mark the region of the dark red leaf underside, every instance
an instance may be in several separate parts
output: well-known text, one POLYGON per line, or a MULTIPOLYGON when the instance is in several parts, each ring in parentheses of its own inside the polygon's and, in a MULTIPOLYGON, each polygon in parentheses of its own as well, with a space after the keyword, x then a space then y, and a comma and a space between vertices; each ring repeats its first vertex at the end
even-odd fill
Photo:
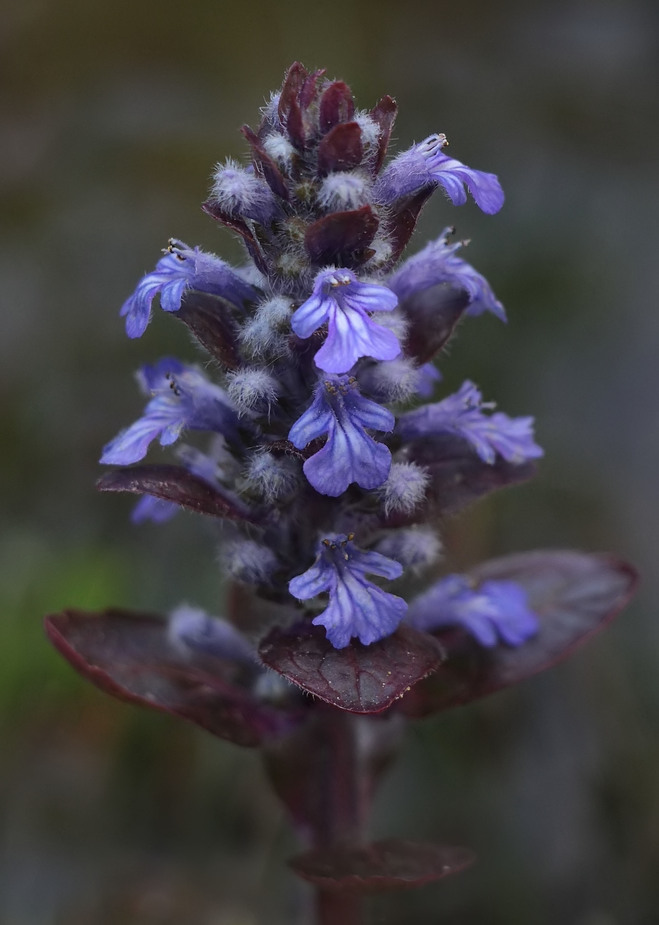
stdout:
POLYGON ((107 471, 97 482, 97 490, 109 492, 125 492, 150 495, 165 501, 172 502, 195 512, 235 521, 257 523, 258 519, 256 514, 245 506, 237 497, 222 493, 205 481, 182 467, 168 464, 156 465, 147 465, 138 466, 107 471))
POLYGON ((303 111, 306 111, 313 103, 316 99, 318 94, 318 83, 325 73, 326 69, 323 68, 309 74, 302 84, 299 94, 299 102, 303 111))
POLYGON ((484 462, 466 440, 452 434, 443 434, 428 437, 414 441, 406 446, 406 458, 423 466, 430 476, 427 492, 428 507, 407 517, 403 515, 393 516, 386 522, 388 526, 425 521, 431 516, 438 516, 456 513, 474 501, 494 491, 529 480, 537 472, 534 462, 511 464, 498 455, 492 464, 484 462))
POLYGON ((325 89, 320 99, 319 108, 319 124, 322 132, 327 132, 337 124, 351 121, 354 115, 355 107, 350 88, 343 81, 335 81, 325 89))
POLYGON ((202 210, 219 222, 238 234, 243 240, 249 254, 260 271, 266 275, 270 272, 260 245, 251 229, 243 219, 229 215, 225 212, 214 202, 207 200, 202 205, 202 210))
POLYGON ((388 221, 389 231, 389 239, 392 246, 392 253, 387 264, 388 268, 396 263, 410 239, 415 227, 422 209, 434 191, 434 186, 428 186, 413 195, 399 200, 392 205, 388 221))
POLYGON ((336 891, 373 892, 414 888, 444 879, 469 867, 475 860, 474 854, 466 848, 416 843, 400 839, 389 839, 368 845, 311 851, 289 860, 289 865, 301 877, 323 890, 336 891))
POLYGON ((393 127, 397 113, 397 104, 390 96, 385 95, 370 112, 371 116, 378 125, 380 129, 380 134, 376 159, 374 165, 374 173, 379 172, 386 155, 393 127))
POLYGON ((323 138, 318 147, 318 171, 321 176, 336 171, 350 170, 360 165, 363 157, 363 147, 361 137, 361 130, 357 122, 348 122, 335 125, 323 138))
POLYGON ((236 327, 226 302, 221 297, 188 289, 183 295, 180 308, 175 314, 190 330, 201 345, 226 369, 236 369, 241 362, 237 344, 236 327))
POLYGON ((211 656, 191 654, 172 643, 167 632, 167 621, 161 617, 113 609, 98 613, 70 610, 45 618, 46 632, 54 646, 76 671, 104 692, 118 699, 161 711, 187 720, 217 736, 243 746, 254 747, 290 731, 294 724, 294 716, 258 702, 248 689, 253 671, 230 661, 211 656))
POLYGON ((298 150, 303 150, 305 143, 305 136, 302 111, 299 100, 302 89, 309 75, 307 71, 299 62, 295 62, 288 70, 282 88, 279 100, 278 111, 280 121, 287 131, 291 141, 298 150))
POLYGON ((610 622, 631 599, 637 583, 637 573, 628 564, 610 556, 567 551, 538 551, 499 558, 483 564, 470 573, 476 583, 488 579, 516 580, 527 592, 530 606, 539 618, 540 629, 536 637, 516 648, 501 645, 492 650, 481 647, 466 633, 454 631, 437 634, 448 653, 448 658, 436 674, 415 687, 402 703, 402 709, 410 716, 421 716, 466 703, 517 683, 559 662, 610 622))
POLYGON ((448 341, 469 303, 469 297, 464 291, 453 288, 445 284, 439 284, 419 292, 408 298, 401 300, 401 308, 410 322, 405 345, 405 354, 413 358, 421 365, 431 360, 435 355, 448 341))
POLYGON ((332 263, 350 268, 358 264, 363 260, 364 252, 373 240, 379 226, 379 219, 367 204, 360 209, 329 214, 310 225, 305 234, 305 247, 312 262, 319 266, 332 263))
POLYGON ((264 663, 309 693, 341 709, 356 713, 378 713, 385 709, 417 683, 439 667, 444 657, 442 648, 433 637, 415 631, 408 627, 402 627, 394 634, 367 647, 354 639, 347 648, 335 649, 327 639, 324 628, 305 622, 288 629, 274 628, 262 641, 259 651, 264 663))
POLYGON ((290 193, 285 180, 275 161, 271 158, 263 147, 257 134, 247 125, 243 125, 241 131, 251 146, 255 164, 274 193, 284 200, 290 199, 290 193))

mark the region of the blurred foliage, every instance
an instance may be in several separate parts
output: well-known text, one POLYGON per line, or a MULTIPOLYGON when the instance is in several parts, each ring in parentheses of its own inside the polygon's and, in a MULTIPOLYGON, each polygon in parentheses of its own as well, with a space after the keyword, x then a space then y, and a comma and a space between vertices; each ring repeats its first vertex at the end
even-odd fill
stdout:
POLYGON ((656 292, 659 16, 655 3, 635 0, 438 5, 425 0, 241 5, 214 0, 97 4, 26 0, 3 9, 1 33, 0 257, 3 541, 0 547, 0 818, 0 925, 238 925, 302 921, 305 898, 281 865, 295 847, 261 773, 257 758, 159 717, 108 701, 78 679, 42 640, 41 616, 65 606, 96 608, 112 603, 162 611, 184 599, 217 612, 221 585, 210 525, 183 515, 165 529, 129 527, 130 501, 93 494, 99 449, 140 408, 131 372, 141 363, 170 350, 192 359, 195 351, 172 318, 157 317, 142 342, 127 343, 116 311, 171 234, 239 260, 240 248, 198 210, 214 162, 243 153, 239 124, 256 121, 258 108, 294 58, 348 80, 365 107, 389 91, 401 105, 395 137, 401 148, 437 129, 447 132, 455 157, 500 175, 509 199, 499 217, 481 216, 472 205, 453 211, 438 197, 420 223, 417 246, 451 223, 473 240, 467 256, 489 279, 510 313, 506 328, 491 318, 469 321, 442 366, 449 390, 469 375, 510 414, 534 413, 547 457, 537 481, 484 503, 447 527, 451 566, 518 549, 547 545, 616 550, 640 565, 645 596, 611 631, 571 662, 515 690, 415 728, 375 807, 374 832, 467 843, 480 853, 480 865, 452 882, 372 903, 372 923, 647 925, 659 921, 659 794, 657 569, 659 429, 654 423, 659 326, 652 293, 656 292))

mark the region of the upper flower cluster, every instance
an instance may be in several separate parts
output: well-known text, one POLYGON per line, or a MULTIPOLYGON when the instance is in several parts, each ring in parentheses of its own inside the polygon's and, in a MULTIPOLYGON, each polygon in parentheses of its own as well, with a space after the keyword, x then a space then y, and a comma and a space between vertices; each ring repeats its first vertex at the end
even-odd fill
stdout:
MULTIPOLYGON (((219 384, 197 369, 168 358, 143 368, 139 381, 149 398, 144 414, 105 447, 101 462, 123 466, 141 461, 155 438, 166 447, 187 430, 211 434, 211 450, 182 447, 181 466, 131 469, 130 486, 155 500, 140 503, 135 519, 164 520, 179 505, 223 516, 232 524, 224 533, 223 565, 228 573, 270 599, 310 608, 334 647, 343 648, 355 637, 366 646, 394 632, 409 609, 405 599, 365 577, 370 574, 390 582, 419 572, 436 560, 440 546, 435 525, 442 513, 488 490, 529 476, 529 462, 543 453, 533 439, 532 418, 493 413, 471 381, 440 400, 405 411, 405 406, 431 396, 440 377, 432 362, 463 316, 490 312, 505 321, 505 310, 482 275, 457 254, 464 242, 452 242, 449 228, 416 255, 399 262, 423 205, 439 186, 454 206, 465 204, 468 190, 484 213, 499 211, 504 199, 498 179, 446 155, 447 137, 438 133, 385 162, 397 104, 387 95, 370 110, 358 110, 347 85, 295 64, 264 110, 258 129, 242 128, 252 158, 245 166, 231 160, 217 166, 205 212, 240 236, 246 249, 246 264, 234 269, 215 256, 172 239, 153 271, 145 275, 121 309, 130 338, 144 334, 155 302, 186 324, 214 361, 219 384), (324 605, 305 603, 326 594, 324 605)), ((430 631, 457 623, 487 647, 498 641, 517 646, 536 630, 517 587, 470 588, 455 576, 429 599, 412 605, 408 621, 430 631)))

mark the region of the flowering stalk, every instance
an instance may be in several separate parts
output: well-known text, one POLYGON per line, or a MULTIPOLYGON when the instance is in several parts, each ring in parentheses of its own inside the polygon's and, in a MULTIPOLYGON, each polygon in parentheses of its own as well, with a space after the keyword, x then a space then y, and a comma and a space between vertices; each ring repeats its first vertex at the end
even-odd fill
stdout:
POLYGON ((95 617, 70 611, 49 619, 48 630, 55 645, 81 671, 110 693, 178 715, 238 744, 264 746, 271 779, 309 849, 292 867, 320 889, 319 913, 322 923, 358 921, 357 901, 328 891, 413 886, 458 871, 471 861, 461 849, 393 842, 364 846, 364 808, 395 742, 402 717, 419 717, 509 685, 555 662, 621 608, 634 585, 632 569, 614 559, 569 553, 534 553, 488 562, 465 575, 435 575, 419 595, 410 591, 441 559, 441 519, 490 491, 528 479, 543 452, 534 439, 533 419, 497 412, 471 381, 431 402, 442 378, 433 363, 461 320, 488 312, 505 322, 505 311, 484 277, 460 256, 450 228, 412 257, 399 262, 423 205, 440 188, 454 207, 465 204, 468 191, 482 211, 494 215, 504 203, 499 179, 446 155, 447 137, 437 133, 385 162, 397 104, 387 95, 370 110, 358 110, 347 85, 294 64, 263 111, 258 130, 243 127, 252 162, 218 164, 205 210, 215 221, 241 236, 246 262, 234 269, 215 256, 173 240, 121 309, 129 338, 145 334, 155 303, 187 326, 211 359, 204 371, 169 357, 143 368, 138 381, 149 399, 141 417, 107 444, 100 461, 115 466, 99 482, 101 490, 139 493, 134 520, 163 522, 181 507, 223 519, 222 568, 239 590, 239 606, 228 605, 227 621, 187 607, 159 619, 111 611, 95 617), (156 440, 163 448, 177 443, 180 465, 142 462, 156 440), (180 442, 202 434, 201 447, 180 442))

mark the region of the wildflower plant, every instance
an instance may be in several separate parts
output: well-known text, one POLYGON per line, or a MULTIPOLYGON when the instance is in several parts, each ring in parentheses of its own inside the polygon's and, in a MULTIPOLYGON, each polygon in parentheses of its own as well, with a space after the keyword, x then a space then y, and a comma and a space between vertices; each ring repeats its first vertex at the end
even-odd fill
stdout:
POLYGON ((473 859, 465 849, 392 840, 368 845, 364 831, 367 805, 386 758, 398 745, 401 723, 457 706, 516 683, 561 659, 616 614, 632 594, 635 572, 614 557, 567 551, 524 552, 476 565, 465 574, 443 574, 441 529, 444 519, 491 492, 530 479, 543 452, 535 439, 532 417, 510 417, 484 398, 471 380, 447 395, 434 362, 464 319, 467 334, 484 311, 505 322, 505 311, 485 278, 470 265, 450 226, 412 257, 402 258, 419 214, 436 189, 446 194, 449 210, 472 199, 484 213, 495 214, 505 199, 498 179, 448 155, 446 137, 438 133, 386 160, 397 104, 387 95, 370 110, 357 110, 349 86, 294 64, 262 112, 258 129, 243 127, 250 162, 217 165, 204 212, 242 238, 246 257, 239 268, 174 238, 120 310, 129 338, 144 336, 156 304, 186 326, 201 346, 200 366, 165 357, 143 367, 137 380, 148 401, 139 417, 105 446, 100 462, 113 466, 99 481, 101 491, 139 494, 132 519, 161 522, 186 508, 221 522, 221 558, 224 575, 236 588, 213 616, 186 605, 163 617, 116 610, 93 614, 72 610, 47 618, 49 638, 78 671, 111 695, 178 716, 240 746, 262 747, 270 776, 307 850, 291 862, 295 872, 317 886, 319 922, 357 922, 358 892, 425 883, 458 871, 473 859), (157 444, 174 447, 172 462, 143 461, 157 444))

